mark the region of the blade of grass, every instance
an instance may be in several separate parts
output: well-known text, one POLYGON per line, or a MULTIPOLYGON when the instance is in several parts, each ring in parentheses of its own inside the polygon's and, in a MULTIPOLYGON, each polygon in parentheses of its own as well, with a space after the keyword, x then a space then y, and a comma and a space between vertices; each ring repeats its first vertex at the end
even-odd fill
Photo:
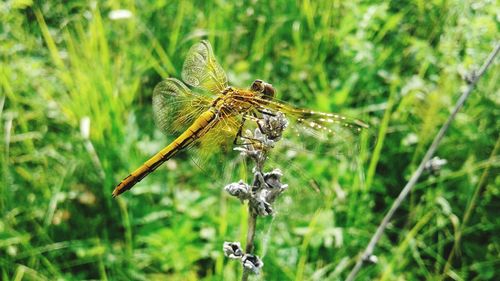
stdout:
MULTIPOLYGON (((448 256, 447 261, 443 270, 442 274, 442 278, 449 274, 452 264, 454 258, 458 249, 463 235, 463 231, 469 220, 476 206, 478 200, 485 187, 487 179, 490 173, 491 165, 488 165, 483 172, 479 181, 475 188, 474 192, 468 204, 458 231, 455 234, 455 238, 453 246, 448 256)), ((489 158, 491 159, 497 156, 498 151, 500 147, 500 138, 498 138, 492 151, 489 158)))
POLYGON ((297 266, 297 270, 295 276, 295 281, 304 280, 304 275, 306 263, 308 256, 307 251, 312 237, 316 230, 315 228, 317 223, 318 218, 320 214, 320 210, 319 212, 318 210, 312 218, 307 228, 308 232, 304 235, 303 241, 300 247, 300 256, 299 261, 297 266))
POLYGON ((366 189, 369 190, 373 182, 376 170, 377 165, 380 158, 384 142, 389 124, 393 106, 394 106, 397 92, 397 88, 398 84, 397 79, 391 83, 390 94, 387 102, 387 106, 384 113, 379 130, 377 138, 377 142, 372 155, 368 169, 366 177, 366 189))

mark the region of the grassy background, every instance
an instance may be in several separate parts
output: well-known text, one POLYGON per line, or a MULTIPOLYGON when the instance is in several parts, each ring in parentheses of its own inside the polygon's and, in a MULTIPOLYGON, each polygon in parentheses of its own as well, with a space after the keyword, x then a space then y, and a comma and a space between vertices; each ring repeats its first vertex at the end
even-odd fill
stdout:
MULTIPOLYGON (((246 215, 243 207, 222 192, 223 185, 240 178, 238 170, 221 180, 211 181, 183 154, 158 170, 125 196, 115 200, 109 195, 118 181, 170 140, 154 128, 151 107, 152 88, 162 77, 179 76, 185 53, 192 44, 207 37, 233 85, 246 86, 257 77, 268 81, 278 89, 280 98, 303 107, 357 116, 372 126, 356 140, 356 148, 347 148, 342 157, 321 153, 301 157, 302 171, 319 183, 323 194, 302 193, 298 173, 285 171, 285 181, 291 184, 284 210, 276 219, 261 219, 257 241, 264 263, 263 280, 339 280, 345 277, 381 219, 420 160, 464 86, 463 76, 483 62, 499 36, 499 10, 494 1, 423 0, 405 1, 111 1, 50 1, 8 0, 0 3, 0 164, 0 272, 2 280, 199 280, 235 280, 242 274, 238 264, 222 257, 222 241, 244 240, 246 215), (110 11, 127 8, 132 14, 131 19, 111 20, 110 11), (81 131, 82 119, 90 121, 90 132, 81 131)), ((448 161, 439 174, 426 174, 393 220, 375 252, 379 262, 363 269, 358 280, 498 280, 500 257, 499 181, 499 59, 482 79, 445 138, 436 155, 448 161), (451 248, 456 247, 457 258, 449 262, 451 248)), ((208 165, 207 170, 218 170, 217 164, 208 165)))

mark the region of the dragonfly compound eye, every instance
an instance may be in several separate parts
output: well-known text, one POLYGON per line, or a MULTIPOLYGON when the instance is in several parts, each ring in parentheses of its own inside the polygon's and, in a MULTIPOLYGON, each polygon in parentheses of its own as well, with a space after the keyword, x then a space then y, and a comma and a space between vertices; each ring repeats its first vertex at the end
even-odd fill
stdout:
POLYGON ((264 85, 265 83, 261 80, 258 79, 254 81, 251 86, 251 90, 258 92, 264 92, 265 88, 264 85))
POLYGON ((273 98, 274 98, 275 94, 275 90, 272 84, 266 83, 264 83, 264 98, 269 100, 273 98))

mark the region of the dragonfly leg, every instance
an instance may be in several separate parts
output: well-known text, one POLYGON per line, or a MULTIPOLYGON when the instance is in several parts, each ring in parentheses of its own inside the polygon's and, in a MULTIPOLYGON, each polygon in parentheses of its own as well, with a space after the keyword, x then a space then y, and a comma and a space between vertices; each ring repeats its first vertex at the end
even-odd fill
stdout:
POLYGON ((237 135, 236 133, 234 140, 233 141, 234 146, 235 145, 243 145, 245 144, 240 144, 238 143, 238 139, 243 138, 242 134, 242 130, 244 126, 246 120, 244 117, 243 120, 240 125, 238 129, 237 135))
MULTIPOLYGON (((259 121, 257 116, 255 112, 253 112, 253 117, 255 118, 254 120, 256 123, 260 131, 262 132, 264 131, 262 127, 260 122, 259 121)), ((260 112, 263 114, 268 114, 260 111, 259 111, 260 112)))
POLYGON ((233 142, 234 145, 251 145, 255 143, 256 142, 260 142, 259 140, 254 138, 248 137, 243 135, 242 131, 245 124, 246 120, 250 119, 254 121, 262 132, 262 128, 255 113, 253 113, 253 116, 246 115, 243 115, 243 120, 240 125, 237 133, 233 142), (248 142, 237 143, 239 139, 242 139, 248 141, 248 142))
POLYGON ((264 114, 269 116, 276 117, 277 115, 271 112, 267 111, 264 109, 258 109, 256 110, 262 114, 264 114))
POLYGON ((247 143, 243 142, 242 143, 238 143, 238 140, 241 139, 249 140, 253 140, 254 139, 244 136, 242 132, 243 130, 243 128, 248 117, 247 115, 243 115, 243 120, 240 125, 237 133, 233 141, 233 144, 241 146, 242 145, 248 145, 252 144, 251 142, 247 143))

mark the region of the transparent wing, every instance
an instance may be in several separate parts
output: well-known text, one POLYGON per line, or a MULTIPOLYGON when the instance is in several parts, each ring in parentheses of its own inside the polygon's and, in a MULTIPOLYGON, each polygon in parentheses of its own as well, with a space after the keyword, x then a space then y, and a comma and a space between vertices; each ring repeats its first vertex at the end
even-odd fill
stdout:
POLYGON ((325 130, 329 130, 333 131, 335 127, 344 127, 359 133, 364 129, 368 128, 369 126, 363 122, 357 119, 348 117, 335 113, 329 113, 297 108, 280 101, 267 101, 260 107, 270 109, 274 111, 280 111, 284 113, 288 116, 296 119, 296 121, 314 129, 325 130))
POLYGON ((267 100, 260 97, 252 97, 252 103, 259 112, 282 112, 293 125, 300 127, 300 131, 307 133, 311 135, 326 137, 332 136, 343 133, 353 133, 357 134, 370 127, 363 122, 357 119, 348 117, 335 113, 327 113, 297 108, 282 101, 274 100, 267 100))
MULTIPOLYGON (((173 78, 167 78, 158 84, 155 88, 153 95, 153 112, 155 121, 158 128, 166 134, 176 136, 183 132, 204 112, 209 109, 212 103, 212 99, 204 95, 201 95, 191 91, 183 82, 173 78)), ((239 129, 240 123, 236 112, 227 110, 218 116, 219 121, 210 126, 206 126, 205 131, 198 133, 201 137, 194 142, 189 146, 190 150, 195 148, 191 156, 201 165, 209 160, 213 160, 213 156, 232 150, 232 144, 239 129)))
MULTIPOLYGON (((288 174, 287 182, 290 186, 288 193, 301 208, 305 210, 308 205, 312 211, 322 205, 317 202, 323 202, 325 194, 337 192, 331 189, 333 186, 328 177, 335 179, 347 174, 355 175, 359 169, 361 146, 366 147, 366 143, 370 143, 370 131, 367 125, 360 120, 333 113, 327 113, 297 108, 283 102, 275 100, 269 101, 255 96, 253 103, 260 114, 276 114, 281 111, 289 122, 289 126, 284 130, 282 138, 269 157, 269 166, 278 167, 288 174)), ((294 209, 293 205, 285 208, 294 209)))
POLYGON ((218 93, 223 90, 228 86, 227 76, 222 68, 218 63, 213 53, 212 47, 208 41, 204 40, 191 47, 185 60, 182 72, 182 78, 188 85, 206 90, 213 93, 218 93))
POLYGON ((215 180, 219 180, 228 176, 228 171, 233 169, 228 167, 234 165, 238 155, 237 151, 233 151, 234 146, 233 143, 238 133, 239 128, 241 125, 241 117, 233 114, 222 114, 219 117, 219 121, 205 132, 200 133, 204 135, 189 148, 193 153, 189 155, 193 161, 208 178, 215 180))
POLYGON ((198 145, 200 155, 198 156, 201 158, 207 158, 212 155, 219 152, 227 152, 233 149, 233 143, 237 135, 239 129, 242 123, 241 118, 242 117, 235 112, 227 111, 220 113, 219 120, 216 125, 215 125, 206 132, 202 132, 203 136, 201 140, 198 145))
POLYGON ((196 94, 189 90, 185 84, 174 78, 167 78, 162 81, 155 87, 153 95, 153 113, 156 125, 163 132, 168 135, 171 134, 177 134, 182 132, 189 127, 198 116, 209 108, 211 104, 211 100, 207 97, 196 94))

